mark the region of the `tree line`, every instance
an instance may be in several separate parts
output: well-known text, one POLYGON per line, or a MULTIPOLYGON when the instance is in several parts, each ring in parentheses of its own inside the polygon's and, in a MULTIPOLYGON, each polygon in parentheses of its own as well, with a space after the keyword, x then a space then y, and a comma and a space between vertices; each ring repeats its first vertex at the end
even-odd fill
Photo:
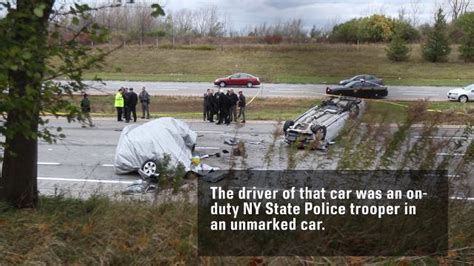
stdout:
MULTIPOLYGON (((105 9, 92 10, 91 16, 73 25, 73 21, 68 17, 63 17, 63 24, 75 29, 91 24, 98 24, 108 29, 111 33, 106 42, 113 43, 148 45, 153 44, 157 46, 161 44, 190 44, 202 42, 219 42, 219 40, 236 38, 251 43, 259 43, 276 44, 284 42, 302 43, 311 42, 364 43, 387 43, 400 38, 409 43, 422 42, 427 38, 434 27, 428 23, 418 25, 415 14, 409 17, 404 9, 400 9, 398 18, 393 18, 379 14, 353 19, 336 25, 330 29, 323 29, 314 25, 309 29, 303 20, 298 18, 278 21, 274 23, 265 22, 258 25, 248 26, 239 30, 234 30, 232 22, 227 17, 226 13, 212 5, 204 6, 196 10, 182 9, 169 13, 165 16, 156 18, 148 15, 153 11, 149 4, 135 1, 134 6, 123 6, 105 9)), ((448 0, 452 22, 447 24, 447 31, 451 42, 456 43, 462 42, 466 31, 465 23, 457 23, 461 17, 469 12, 470 0, 448 0)), ((87 35, 83 35, 80 39, 84 43, 94 44, 87 35)))
MULTIPOLYGON (((426 35, 421 45, 423 58, 430 62, 444 62, 448 60, 448 57, 452 50, 450 43, 454 42, 450 34, 449 28, 444 11, 440 8, 434 16, 434 25, 427 30, 426 35)), ((456 27, 460 33, 460 37, 457 41, 460 43, 459 50, 461 59, 467 62, 474 62, 474 12, 466 12, 461 15, 456 15, 456 20, 451 22, 451 26, 456 27)), ((398 27, 394 27, 391 40, 386 49, 387 55, 388 58, 393 61, 405 61, 409 59, 410 49, 407 44, 407 40, 404 33, 403 28, 398 27)))

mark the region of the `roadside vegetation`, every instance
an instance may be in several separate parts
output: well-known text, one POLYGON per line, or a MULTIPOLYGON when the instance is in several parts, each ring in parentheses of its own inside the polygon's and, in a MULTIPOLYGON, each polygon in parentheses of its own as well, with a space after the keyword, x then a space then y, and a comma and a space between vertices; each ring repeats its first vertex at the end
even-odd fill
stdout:
POLYGON ((283 44, 273 46, 267 45, 231 45, 217 46, 211 45, 211 50, 196 49, 201 46, 184 46, 173 49, 166 48, 127 46, 117 51, 106 59, 106 65, 101 69, 86 73, 85 78, 92 78, 96 75, 105 80, 160 81, 172 81, 185 82, 194 81, 211 83, 217 78, 229 75, 236 72, 247 72, 260 77, 264 83, 336 83, 343 79, 362 73, 369 73, 383 78, 388 85, 413 85, 464 86, 473 82, 474 70, 474 63, 465 63, 460 57, 455 45, 447 63, 437 64, 426 62, 422 57, 420 44, 410 44, 410 57, 406 62, 393 63, 386 56, 386 44, 283 44))
POLYGON ((16 210, 4 205, 0 205, 0 264, 5 265, 30 264, 75 265, 120 265, 153 264, 168 265, 172 264, 201 265, 258 265, 251 263, 261 261, 268 264, 279 265, 313 263, 351 264, 374 263, 398 264, 423 263, 434 264, 467 263, 472 260, 473 247, 468 245, 474 241, 474 236, 471 226, 474 219, 473 207, 455 215, 459 222, 450 221, 450 251, 447 257, 281 257, 198 257, 197 252, 197 207, 187 202, 171 202, 158 205, 137 201, 114 201, 98 195, 86 200, 57 197, 40 197, 40 205, 37 210, 26 209, 16 210))
MULTIPOLYGON (((257 97, 247 108, 247 120, 273 120, 273 121, 293 119, 304 113, 308 109, 320 103, 320 99, 296 98, 265 98, 257 97)), ((165 96, 153 96, 151 100, 150 111, 153 117, 164 117, 169 116, 177 118, 196 119, 203 119, 202 108, 202 97, 165 96)), ((367 110, 363 118, 363 122, 386 122, 397 123, 403 121, 407 114, 406 110, 416 102, 390 102, 382 100, 368 100, 367 110)), ((442 121, 448 124, 464 124, 466 120, 466 116, 474 116, 474 105, 470 103, 466 104, 461 104, 457 102, 428 102, 427 107, 432 113, 443 112, 442 121)), ((90 96, 92 107, 93 116, 107 116, 114 117, 115 113, 112 96, 90 96)), ((137 114, 140 118, 141 112, 141 107, 137 104, 137 114)), ((75 97, 76 102, 80 101, 80 97, 75 97)), ((254 95, 247 95, 248 98, 254 95)))

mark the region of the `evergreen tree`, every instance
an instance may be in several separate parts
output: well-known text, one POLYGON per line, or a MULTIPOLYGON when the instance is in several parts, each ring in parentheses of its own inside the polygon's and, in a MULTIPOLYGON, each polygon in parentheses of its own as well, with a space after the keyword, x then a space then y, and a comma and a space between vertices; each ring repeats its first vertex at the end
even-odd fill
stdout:
POLYGON ((447 57, 450 53, 451 49, 449 46, 449 39, 447 31, 447 25, 446 21, 445 16, 442 9, 440 8, 437 13, 435 17, 435 24, 433 28, 429 33, 427 39, 422 48, 423 56, 425 59, 431 62, 439 62, 446 61, 447 57))
POLYGON ((394 33, 392 37, 391 41, 386 49, 386 53, 388 58, 392 61, 394 61, 399 62, 408 60, 410 50, 407 44, 400 31, 397 29, 394 33))
POLYGON ((463 36, 461 40, 461 45, 459 48, 460 53, 460 57, 467 62, 474 62, 474 12, 470 12, 463 15, 459 18, 457 22, 462 30, 463 32, 463 36))

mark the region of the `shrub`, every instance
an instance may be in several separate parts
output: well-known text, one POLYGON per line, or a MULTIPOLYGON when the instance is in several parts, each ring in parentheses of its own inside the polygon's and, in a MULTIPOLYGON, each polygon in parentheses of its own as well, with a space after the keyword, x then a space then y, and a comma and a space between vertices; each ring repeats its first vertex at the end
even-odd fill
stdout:
POLYGON ((447 31, 447 25, 446 21, 445 16, 442 9, 440 8, 437 13, 435 17, 435 24, 433 28, 428 34, 428 39, 423 45, 423 56, 427 61, 434 62, 439 62, 446 61, 447 57, 450 53, 451 49, 449 46, 449 39, 447 31))
POLYGON ((397 61, 395 62, 405 61, 408 59, 410 50, 402 36, 401 33, 397 32, 393 36, 391 41, 386 50, 387 56, 391 61, 397 61))
POLYGON ((462 30, 463 35, 461 39, 461 45, 459 48, 460 56, 464 61, 469 62, 474 62, 474 12, 470 12, 463 15, 458 19, 457 23, 462 30))

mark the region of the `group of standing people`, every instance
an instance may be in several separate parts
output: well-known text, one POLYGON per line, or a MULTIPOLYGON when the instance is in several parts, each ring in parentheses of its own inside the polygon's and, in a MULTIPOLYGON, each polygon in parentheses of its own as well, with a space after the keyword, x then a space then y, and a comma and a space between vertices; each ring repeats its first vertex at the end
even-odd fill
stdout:
POLYGON ((241 122, 245 124, 245 117, 246 99, 242 91, 238 91, 238 95, 234 93, 233 89, 229 89, 226 94, 221 88, 216 92, 212 89, 208 89, 204 96, 203 113, 203 117, 204 121, 214 122, 214 117, 216 117, 217 123, 215 124, 224 124, 229 125, 232 121, 236 122, 241 116, 242 118, 241 122), (239 107, 239 113, 237 116, 237 107, 239 107))
POLYGON ((135 122, 137 121, 136 108, 138 101, 140 101, 142 108, 142 119, 150 119, 149 107, 150 101, 150 96, 145 87, 144 86, 138 96, 133 90, 133 88, 127 88, 121 87, 118 91, 115 96, 115 101, 114 105, 117 111, 117 121, 125 121, 126 123, 130 123, 133 114, 133 121, 135 122))

